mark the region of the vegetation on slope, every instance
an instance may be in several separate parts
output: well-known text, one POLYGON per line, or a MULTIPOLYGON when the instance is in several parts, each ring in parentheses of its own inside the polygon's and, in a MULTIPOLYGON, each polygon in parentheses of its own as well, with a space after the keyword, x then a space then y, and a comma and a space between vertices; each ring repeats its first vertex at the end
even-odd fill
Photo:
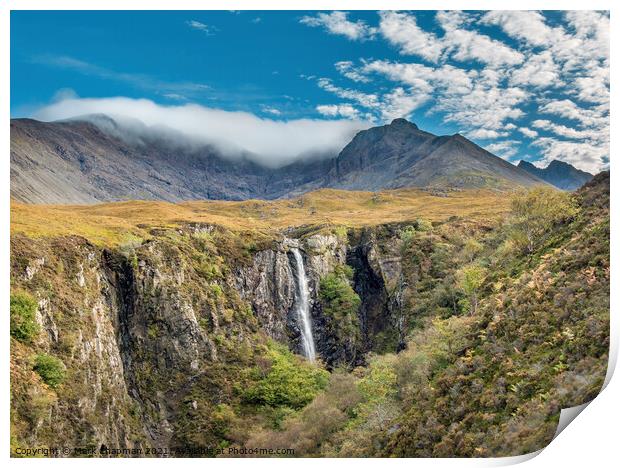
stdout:
MULTIPOLYGON (((200 448, 240 446, 294 448, 296 456, 497 456, 524 453, 543 447, 555 432, 560 408, 577 405, 595 397, 604 379, 609 342, 609 188, 603 174, 575 195, 540 189, 501 200, 487 193, 456 192, 444 198, 413 190, 368 195, 323 191, 292 200, 273 202, 197 202, 178 205, 136 202, 84 207, 12 207, 11 394, 12 445, 42 444, 58 445, 58 437, 69 437, 72 444, 87 445, 95 439, 94 428, 106 427, 103 418, 110 417, 127 427, 126 440, 139 444, 146 441, 142 424, 146 420, 157 426, 167 411, 172 415, 172 444, 200 448), (229 281, 235 266, 247 264, 255 252, 269 247, 280 226, 295 226, 299 235, 341 223, 349 227, 336 229, 340 238, 356 237, 356 227, 375 224, 376 244, 397 237, 403 285, 399 298, 406 346, 400 353, 369 353, 365 367, 327 371, 311 364, 265 336, 250 310, 229 281), (99 332, 94 324, 100 278, 79 267, 95 250, 106 258, 112 274, 105 281, 120 281, 119 274, 142 274, 142 316, 134 333, 139 341, 131 356, 132 385, 142 404, 120 393, 119 385, 98 360, 83 359, 84 340, 99 332), (198 368, 169 365, 171 324, 165 316, 164 299, 178 309, 195 309, 201 334, 217 356, 198 368), (88 375, 101 377, 96 412, 73 414, 71 408, 84 407, 93 390, 88 375), (37 300, 54 308, 54 329, 46 321, 43 333, 35 321, 37 300), (38 273, 25 278, 31 259, 42 257, 38 273), (314 227, 304 226, 312 209, 318 211, 314 227), (108 246, 103 255, 88 240, 108 246), (88 238, 59 236, 75 231, 88 238), (510 213, 502 223, 497 216, 510 208, 510 213), (197 221, 219 225, 204 229, 197 221), (400 224, 384 226, 390 219, 400 224)), ((355 336, 360 298, 352 287, 350 270, 341 266, 323 277, 318 290, 323 312, 343 343, 355 336)), ((396 349, 396 342, 376 350, 396 349)))
POLYGON ((257 434, 253 440, 299 447, 298 455, 350 456, 506 456, 531 452, 546 446, 555 432, 561 408, 576 406, 596 397, 606 372, 609 338, 609 188, 603 174, 575 197, 546 190, 525 193, 514 198, 513 212, 504 225, 479 237, 479 245, 465 239, 449 244, 443 242, 456 234, 446 225, 427 233, 408 232, 403 256, 416 258, 408 266, 418 286, 413 291, 415 307, 410 309, 413 326, 404 352, 372 357, 367 368, 357 368, 348 378, 346 387, 338 379, 337 399, 329 385, 307 409, 286 419, 281 430, 257 434), (451 272, 466 271, 476 266, 475 281, 463 280, 451 272), (479 307, 473 308, 471 299, 464 301, 472 289, 478 290, 479 307), (542 210, 550 196, 563 210, 542 210), (531 228, 539 235, 525 243, 517 242, 531 228), (319 409, 323 417, 309 419, 308 413, 319 409), (302 447, 296 440, 302 435, 306 440, 302 447), (424 252, 426 262, 416 257, 424 252))
POLYGON ((152 229, 180 228, 189 223, 215 224, 233 231, 247 231, 252 236, 262 236, 287 228, 300 227, 309 224, 313 226, 330 225, 357 227, 424 218, 434 221, 443 221, 453 216, 492 220, 500 218, 509 208, 506 194, 479 190, 458 191, 435 194, 424 190, 406 189, 382 192, 358 192, 324 189, 292 199, 271 201, 253 200, 240 202, 218 201, 199 201, 174 204, 165 202, 136 201, 88 205, 39 205, 11 204, 11 234, 21 233, 33 237, 51 237, 67 235, 79 235, 98 245, 110 247, 126 243, 134 239, 147 239, 153 237, 152 229))

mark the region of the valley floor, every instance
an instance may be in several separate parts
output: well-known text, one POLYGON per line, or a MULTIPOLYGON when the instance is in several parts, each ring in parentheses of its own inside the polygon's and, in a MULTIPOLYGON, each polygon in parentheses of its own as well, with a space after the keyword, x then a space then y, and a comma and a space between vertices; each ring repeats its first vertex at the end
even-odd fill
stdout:
POLYGON ((146 201, 132 201, 87 205, 39 205, 11 203, 11 232, 37 236, 80 235, 97 244, 118 244, 132 236, 149 237, 148 228, 168 228, 190 223, 216 224, 235 231, 251 230, 266 231, 275 231, 302 226, 336 225, 357 227, 394 222, 403 222, 423 218, 433 221, 444 221, 453 216, 484 221, 495 220, 509 211, 509 195, 505 192, 482 190, 455 190, 451 191, 408 189, 379 192, 360 192, 341 190, 323 189, 294 198, 271 201, 259 200, 239 201, 194 201, 175 204, 166 202, 146 201))

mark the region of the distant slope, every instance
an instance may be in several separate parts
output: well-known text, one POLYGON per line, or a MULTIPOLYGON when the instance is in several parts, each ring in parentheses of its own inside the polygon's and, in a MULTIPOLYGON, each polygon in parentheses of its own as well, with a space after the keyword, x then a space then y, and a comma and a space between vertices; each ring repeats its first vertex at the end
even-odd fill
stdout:
POLYGON ((208 146, 183 148, 169 145, 163 140, 144 141, 132 144, 110 135, 89 122, 75 121, 45 123, 27 119, 16 119, 11 121, 11 197, 17 201, 29 203, 91 203, 135 199, 177 201, 201 199, 241 200, 251 198, 275 198, 287 193, 290 188, 305 184, 323 174, 328 161, 295 164, 279 170, 270 170, 245 159, 234 161, 222 158, 214 148, 208 146))
POLYGON ((594 176, 588 172, 582 171, 567 163, 558 160, 554 160, 544 169, 539 168, 528 162, 520 160, 518 167, 539 178, 561 189, 570 191, 578 189, 591 180, 594 176))
POLYGON ((499 188, 518 185, 527 186, 543 183, 540 179, 495 156, 458 134, 450 136, 437 136, 421 130, 414 124, 402 119, 396 119, 391 124, 362 131, 344 148, 338 157, 334 168, 330 171, 328 185, 336 188, 373 190, 384 188, 441 186, 471 188, 493 187, 499 188))
MULTIPOLYGON (((236 160, 223 158, 215 148, 208 146, 169 144, 164 137, 151 137, 130 143, 87 121, 40 122, 29 119, 13 119, 11 123, 11 198, 18 202, 48 204, 85 204, 133 199, 177 201, 205 199, 240 200, 290 197, 325 187, 371 191, 404 187, 446 187, 502 189, 544 183, 540 179, 484 150, 460 135, 438 136, 419 130, 417 126, 403 119, 358 133, 337 157, 324 157, 298 162, 279 169, 269 169, 242 157, 236 160)), ((102 115, 107 128, 118 126, 114 120, 102 115)))

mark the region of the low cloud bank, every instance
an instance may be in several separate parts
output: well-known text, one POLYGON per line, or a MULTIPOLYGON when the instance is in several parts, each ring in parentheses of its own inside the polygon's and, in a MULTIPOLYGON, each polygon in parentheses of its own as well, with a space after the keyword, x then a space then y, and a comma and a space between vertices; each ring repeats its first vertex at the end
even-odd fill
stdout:
POLYGON ((118 125, 105 125, 101 117, 92 120, 103 129, 131 142, 138 142, 144 137, 156 135, 172 144, 210 144, 216 146, 225 157, 235 158, 242 155, 264 166, 279 167, 301 159, 327 155, 335 156, 352 138, 356 132, 371 126, 369 122, 354 120, 328 120, 302 119, 283 121, 260 118, 248 112, 232 112, 191 104, 176 106, 163 106, 149 100, 115 97, 111 98, 73 98, 63 99, 38 110, 32 117, 44 121, 50 121, 82 118, 104 114, 115 120, 118 125))

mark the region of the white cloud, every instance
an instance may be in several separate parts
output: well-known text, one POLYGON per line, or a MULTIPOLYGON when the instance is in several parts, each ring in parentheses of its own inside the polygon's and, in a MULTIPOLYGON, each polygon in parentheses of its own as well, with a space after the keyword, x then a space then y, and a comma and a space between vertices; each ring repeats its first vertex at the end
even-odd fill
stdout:
POLYGON ((473 30, 468 24, 471 20, 469 15, 456 11, 442 11, 437 13, 436 19, 445 31, 443 36, 439 37, 432 32, 423 30, 417 23, 415 15, 399 12, 380 12, 380 30, 383 36, 392 44, 398 47, 402 55, 416 55, 436 64, 449 56, 455 60, 461 61, 474 60, 495 67, 503 65, 515 65, 524 61, 524 55, 505 44, 473 30))
POLYGON ((325 116, 332 117, 342 117, 350 119, 357 119, 359 116, 359 111, 349 104, 339 104, 337 105, 320 105, 316 106, 316 110, 321 114, 325 116))
POLYGON ((567 86, 583 101, 598 103, 607 103, 609 98, 609 17, 604 13, 588 11, 570 11, 563 14, 568 26, 548 26, 542 13, 531 11, 492 11, 485 14, 481 21, 484 24, 498 25, 510 36, 522 41, 530 47, 545 49, 546 59, 542 56, 530 64, 532 74, 525 71, 519 72, 523 78, 516 81, 541 84, 545 79, 534 74, 537 69, 557 84, 567 86), (524 79, 528 74, 530 79, 524 79))
POLYGON ((263 112, 277 116, 283 115, 282 114, 282 112, 278 109, 274 107, 270 106, 263 105, 262 104, 261 109, 263 112))
POLYGON ((530 85, 539 88, 556 87, 564 84, 560 78, 560 69, 553 59, 553 54, 549 51, 540 52, 542 53, 530 55, 523 65, 514 69, 509 80, 512 85, 530 85))
POLYGON ((400 54, 411 55, 416 55, 435 63, 440 60, 444 47, 441 41, 432 33, 424 31, 418 26, 415 16, 399 12, 385 11, 380 13, 380 30, 382 35, 392 44, 400 48, 400 54))
POLYGON ((403 55, 412 56, 407 60, 387 60, 379 58, 361 58, 357 64, 348 59, 334 64, 341 75, 359 86, 342 87, 325 78, 317 80, 323 89, 364 108, 382 120, 408 115, 423 106, 428 106, 427 113, 440 115, 444 122, 453 122, 471 138, 488 139, 513 138, 488 146, 504 158, 512 158, 520 145, 516 135, 535 140, 545 162, 554 157, 572 163, 587 170, 606 167, 609 156, 609 16, 607 12, 571 11, 562 13, 559 21, 549 21, 542 13, 534 11, 491 11, 486 13, 446 11, 435 14, 435 28, 422 29, 415 13, 386 11, 379 13, 379 30, 382 36, 403 55), (497 26, 514 40, 509 42, 485 35, 477 25, 497 26), (372 92, 362 91, 361 85, 372 82, 376 75, 387 78, 393 86, 382 86, 378 78, 372 92), (556 121, 558 116, 573 122, 556 121), (435 32, 437 26, 443 29, 443 34, 435 32), (471 61, 484 66, 472 66, 471 61))
POLYGON ((317 80, 319 87, 336 95, 341 98, 351 100, 366 108, 375 109, 381 106, 379 98, 376 94, 369 94, 354 90, 339 87, 334 85, 331 80, 325 78, 321 78, 317 80))
POLYGON ((371 81, 368 77, 359 72, 353 65, 353 61, 341 61, 335 63, 335 67, 340 74, 353 81, 358 82, 367 83, 371 81))
MULTIPOLYGON (((387 92, 380 95, 376 94, 369 94, 336 86, 328 79, 322 78, 318 80, 318 85, 323 89, 336 95, 341 98, 356 102, 358 105, 371 110, 380 115, 383 120, 389 120, 400 117, 406 117, 410 115, 412 111, 418 108, 428 101, 430 96, 424 92, 421 93, 412 88, 406 90, 402 87, 397 87, 387 92)), ((365 115, 366 120, 373 120, 371 116, 365 115)))
MULTIPOLYGON (((245 112, 232 112, 190 104, 175 106, 163 106, 146 99, 134 99, 118 97, 97 99, 68 99, 53 103, 37 111, 32 117, 40 120, 49 121, 74 118, 87 115, 100 114, 108 115, 122 122, 140 135, 155 132, 159 135, 172 135, 178 132, 185 138, 200 144, 208 143, 218 146, 227 156, 234 157, 243 152, 248 152, 247 157, 261 164, 272 167, 279 167, 311 153, 324 153, 335 154, 347 144, 356 132, 371 125, 367 122, 348 120, 325 120, 303 119, 287 121, 278 121, 260 118, 253 114, 245 112)), ((171 142, 175 143, 173 136, 171 142)))
POLYGON ((424 104, 429 99, 428 95, 407 91, 401 87, 398 87, 383 96, 383 103, 381 107, 381 115, 384 120, 391 120, 397 118, 408 118, 412 112, 424 104))
POLYGON ((531 125, 536 128, 548 131, 560 136, 573 139, 590 140, 597 140, 600 135, 600 133, 596 131, 586 130, 580 130, 559 124, 543 119, 539 119, 532 121, 531 125))
POLYGON ((521 40, 532 46, 540 46, 549 45, 557 40, 562 34, 560 30, 554 29, 546 25, 545 18, 541 13, 534 11, 490 11, 484 15, 480 22, 483 24, 491 24, 500 26, 508 35, 521 40))
POLYGON ((517 154, 517 150, 515 147, 519 142, 511 140, 508 140, 500 142, 491 144, 486 146, 485 149, 490 152, 504 159, 509 160, 517 154))
POLYGON ((351 40, 362 40, 371 39, 376 32, 375 28, 370 27, 364 22, 360 20, 354 22, 349 20, 347 12, 338 11, 334 11, 330 13, 319 13, 315 16, 305 16, 300 19, 300 23, 313 27, 323 27, 331 34, 344 36, 351 40))
POLYGON ((545 137, 539 139, 532 144, 541 148, 543 157, 541 162, 545 165, 556 159, 567 162, 578 168, 592 173, 596 173, 609 166, 609 148, 608 144, 598 144, 590 142, 586 142, 568 141, 545 137))
POLYGON ((525 136, 530 138, 534 138, 538 136, 538 132, 536 132, 536 131, 526 127, 522 127, 517 130, 525 136))
POLYGON ((475 130, 469 131, 467 134, 468 137, 474 139, 494 139, 508 136, 508 132, 501 132, 496 130, 492 130, 481 128, 475 130))
POLYGON ((467 25, 468 17, 465 13, 457 11, 442 11, 437 13, 436 17, 446 34, 442 37, 443 47, 451 54, 451 58, 460 61, 474 60, 495 67, 503 65, 516 65, 522 63, 524 59, 524 55, 505 44, 477 32, 467 25), (460 26, 466 24, 466 29, 460 26))
POLYGON ((435 109, 446 113, 444 120, 448 122, 455 122, 467 128, 483 128, 491 130, 497 130, 504 129, 509 120, 514 120, 522 117, 525 113, 517 106, 526 101, 528 94, 518 87, 501 88, 480 78, 475 84, 472 90, 468 94, 452 93, 439 97, 435 109))
POLYGON ((206 34, 207 35, 213 35, 216 28, 210 27, 210 26, 199 21, 194 20, 190 20, 185 23, 191 28, 202 32, 206 34))
POLYGON ((468 93, 473 88, 472 77, 477 76, 476 72, 468 72, 462 69, 449 65, 444 65, 436 68, 430 67, 417 63, 402 63, 376 60, 365 64, 362 68, 362 73, 379 73, 389 78, 390 80, 406 84, 421 93, 432 93, 438 88, 455 93, 468 93))
POLYGON ((551 100, 539 107, 539 112, 556 115, 579 122, 584 126, 601 128, 607 126, 609 122, 608 117, 608 108, 604 106, 600 108, 594 107, 587 109, 579 106, 570 99, 564 99, 560 100, 551 100))

